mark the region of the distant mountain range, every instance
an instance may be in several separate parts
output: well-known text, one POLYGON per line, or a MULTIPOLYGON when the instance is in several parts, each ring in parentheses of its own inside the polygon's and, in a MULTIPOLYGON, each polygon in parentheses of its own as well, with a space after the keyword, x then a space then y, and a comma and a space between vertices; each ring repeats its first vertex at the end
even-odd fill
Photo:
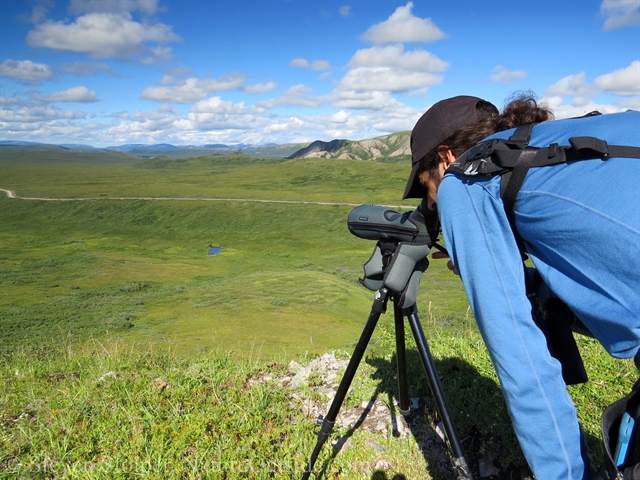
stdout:
POLYGON ((272 158, 285 158, 300 149, 306 147, 309 143, 297 144, 286 144, 282 145, 268 144, 259 146, 243 144, 234 145, 216 144, 208 144, 200 146, 194 145, 175 145, 166 143, 149 145, 143 144, 128 144, 99 148, 84 144, 49 144, 33 142, 10 140, 0 141, 0 147, 16 147, 37 148, 52 147, 73 150, 82 150, 94 152, 109 151, 118 151, 145 158, 156 157, 190 158, 200 156, 225 155, 237 152, 241 152, 255 157, 272 158))
MULTIPOLYGON (((189 149, 194 148, 217 149, 233 149, 238 150, 250 148, 258 148, 266 146, 274 146, 277 144, 266 144, 259 147, 248 144, 239 144, 231 146, 223 144, 208 144, 199 146, 193 145, 182 145, 178 146, 166 143, 149 145, 145 144, 126 144, 115 146, 110 146, 102 148, 96 147, 86 144, 52 144, 66 148, 85 149, 101 149, 112 150, 129 151, 135 149, 152 149, 156 150, 167 149, 189 149)), ((46 143, 11 140, 0 141, 0 145, 20 146, 35 145, 51 145, 46 143)))
POLYGON ((284 144, 280 145, 270 144, 260 146, 241 144, 237 145, 209 144, 200 146, 188 145, 156 144, 152 145, 138 144, 128 144, 98 148, 83 144, 63 144, 55 145, 33 142, 9 140, 0 141, 0 147, 30 148, 41 147, 53 147, 72 150, 88 150, 93 152, 108 151, 118 151, 145 158, 154 157, 187 158, 206 156, 227 155, 238 152, 261 158, 326 158, 367 160, 397 162, 404 161, 410 158, 409 132, 401 132, 366 140, 354 141, 342 139, 338 139, 326 142, 320 140, 310 143, 284 144))
POLYGON ((146 145, 144 144, 127 144, 123 145, 106 147, 106 149, 112 150, 129 151, 142 149, 155 150, 167 150, 190 149, 218 149, 241 150, 267 147, 277 145, 275 144, 268 144, 258 147, 254 145, 246 144, 239 144, 231 146, 224 144, 207 144, 199 146, 197 145, 182 145, 178 146, 171 144, 163 143, 161 144, 146 145))

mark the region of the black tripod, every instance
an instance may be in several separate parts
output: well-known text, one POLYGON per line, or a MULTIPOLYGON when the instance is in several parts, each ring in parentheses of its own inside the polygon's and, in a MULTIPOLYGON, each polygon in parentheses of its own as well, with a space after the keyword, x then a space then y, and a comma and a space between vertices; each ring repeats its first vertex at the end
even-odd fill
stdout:
POLYGON ((442 386, 438 375, 423 331, 419 321, 415 304, 404 309, 399 306, 399 296, 383 286, 375 294, 371 312, 341 381, 339 387, 326 416, 318 420, 321 428, 318 434, 318 440, 303 475, 303 480, 308 479, 323 445, 331 434, 340 408, 343 402, 381 314, 385 312, 388 299, 393 297, 396 340, 396 348, 399 394, 399 404, 401 413, 405 414, 409 413, 409 403, 406 368, 404 321, 404 315, 408 319, 417 347, 427 375, 430 387, 436 406, 454 455, 452 462, 457 480, 469 480, 473 479, 465 457, 446 403, 442 386))

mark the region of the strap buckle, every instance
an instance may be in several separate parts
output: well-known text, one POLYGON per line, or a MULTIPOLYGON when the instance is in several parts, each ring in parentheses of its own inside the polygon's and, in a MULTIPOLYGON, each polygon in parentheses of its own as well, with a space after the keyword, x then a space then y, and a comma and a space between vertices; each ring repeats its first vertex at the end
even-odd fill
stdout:
POLYGON ((599 158, 606 159, 610 158, 609 147, 606 141, 595 137, 588 137, 571 137, 569 141, 572 147, 578 154, 578 158, 599 158))

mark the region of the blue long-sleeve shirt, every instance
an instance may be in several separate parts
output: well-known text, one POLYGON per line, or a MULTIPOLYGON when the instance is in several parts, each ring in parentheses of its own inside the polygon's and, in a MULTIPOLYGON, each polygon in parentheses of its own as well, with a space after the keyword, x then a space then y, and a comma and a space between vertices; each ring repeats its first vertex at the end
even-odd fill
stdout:
MULTIPOLYGON (((550 356, 544 336, 534 323, 525 290, 523 264, 500 197, 500 178, 483 179, 450 175, 445 176, 438 191, 438 208, 446 243, 454 264, 459 271, 475 316, 499 377, 515 429, 528 461, 537 478, 548 480, 589 478, 588 460, 583 445, 575 410, 562 379, 560 364, 550 356)), ((611 355, 623 358, 633 357, 640 347, 640 159, 613 158, 609 160, 587 160, 530 170, 518 195, 516 205, 516 225, 531 258, 547 285, 575 312, 611 355)), ((576 136, 597 136, 610 144, 640 146, 640 112, 628 112, 578 119, 562 120, 535 125, 530 146, 569 145, 568 138, 576 136)), ((498 133, 491 138, 508 138, 512 131, 498 133)))

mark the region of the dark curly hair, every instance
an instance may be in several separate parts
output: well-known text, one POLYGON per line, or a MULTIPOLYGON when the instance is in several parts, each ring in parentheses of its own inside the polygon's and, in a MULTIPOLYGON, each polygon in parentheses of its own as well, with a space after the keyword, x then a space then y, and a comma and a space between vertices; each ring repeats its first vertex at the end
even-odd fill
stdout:
MULTIPOLYGON (((441 143, 449 149, 456 158, 483 139, 495 133, 524 125, 552 120, 554 116, 552 111, 544 105, 539 105, 533 93, 515 94, 509 101, 501 114, 485 117, 475 123, 467 125, 461 128, 441 143)), ((427 171, 430 175, 435 173, 439 163, 438 147, 423 157, 420 161, 419 173, 427 171)))

